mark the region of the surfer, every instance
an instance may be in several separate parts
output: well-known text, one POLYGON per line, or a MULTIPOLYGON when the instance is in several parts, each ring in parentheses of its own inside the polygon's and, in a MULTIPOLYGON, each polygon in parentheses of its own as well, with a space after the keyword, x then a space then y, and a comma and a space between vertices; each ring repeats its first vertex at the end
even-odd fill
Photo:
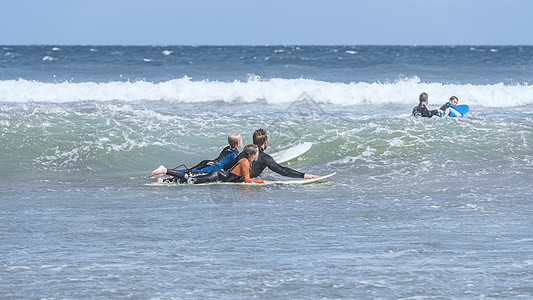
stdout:
MULTIPOLYGON (((250 175, 251 178, 255 178, 259 176, 267 166, 271 170, 281 175, 290 177, 295 178, 300 178, 309 179, 318 178, 319 176, 311 174, 306 174, 292 169, 287 167, 284 167, 275 162, 273 158, 269 155, 263 152, 265 151, 268 145, 268 139, 267 132, 263 129, 259 129, 254 132, 253 137, 253 141, 254 145, 258 146, 258 150, 259 152, 257 160, 252 164, 250 175)), ((235 158, 231 159, 223 168, 224 170, 228 170, 232 168, 236 163, 242 159, 243 153, 235 158)))
MULTIPOLYGON (((257 183, 262 183, 269 184, 270 182, 258 179, 250 178, 251 163, 258 159, 259 153, 258 147, 255 145, 247 145, 241 154, 242 157, 235 166, 230 170, 215 169, 204 175, 190 176, 185 173, 181 173, 182 176, 176 178, 182 183, 186 182, 194 184, 217 182, 234 182, 257 183)), ((158 181, 164 182, 166 180, 158 179, 158 181)))
POLYGON ((451 96, 448 102, 443 105, 440 109, 445 112, 449 107, 451 107, 453 108, 458 105, 458 103, 459 99, 455 96, 451 96))
POLYGON ((431 118, 432 116, 441 114, 444 111, 440 110, 442 109, 428 110, 427 105, 429 101, 427 93, 423 92, 419 97, 419 105, 414 107, 412 113, 413 116, 418 117, 426 117, 431 118))
MULTIPOLYGON (((232 159, 236 157, 239 153, 238 148, 242 147, 242 136, 238 133, 233 133, 228 136, 228 145, 220 153, 218 157, 212 160, 204 160, 195 166, 191 168, 189 172, 196 173, 207 173, 211 171, 216 169, 220 169, 227 163, 232 159)), ((149 175, 149 178, 154 177, 160 177, 164 175, 175 176, 181 177, 183 174, 188 172, 189 170, 177 170, 173 169, 169 170, 165 167, 161 165, 149 175)))

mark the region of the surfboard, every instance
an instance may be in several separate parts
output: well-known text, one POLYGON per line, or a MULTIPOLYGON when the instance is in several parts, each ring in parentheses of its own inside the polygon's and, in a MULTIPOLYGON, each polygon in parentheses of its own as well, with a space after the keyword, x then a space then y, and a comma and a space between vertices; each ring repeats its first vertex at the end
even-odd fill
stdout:
POLYGON ((270 154, 273 159, 279 164, 289 161, 305 153, 312 147, 312 143, 310 142, 306 142, 296 146, 280 151, 270 154))
POLYGON ((273 181, 273 184, 307 184, 312 183, 326 179, 335 175, 336 175, 336 172, 330 174, 318 177, 319 178, 309 179, 305 179, 289 180, 273 181))
POLYGON ((450 107, 450 112, 449 116, 452 117, 461 117, 469 111, 469 106, 464 104, 462 105, 458 105, 454 107, 455 108, 450 107))
POLYGON ((451 107, 451 106, 448 108, 449 112, 448 114, 444 113, 440 116, 443 117, 447 115, 451 117, 461 117, 465 115, 469 110, 469 106, 465 104, 461 104, 463 105, 458 105, 454 107, 451 107))
MULTIPOLYGON (((247 185, 262 186, 266 184, 248 183, 240 182, 236 183, 230 182, 217 182, 198 184, 175 183, 175 182, 170 183, 166 182, 153 182, 144 185, 151 186, 183 186, 187 185, 190 186, 219 185, 247 185)), ((335 172, 330 174, 316 178, 310 179, 281 180, 277 181, 272 181, 271 180, 272 184, 281 185, 300 185, 314 183, 331 177, 337 174, 335 172)))

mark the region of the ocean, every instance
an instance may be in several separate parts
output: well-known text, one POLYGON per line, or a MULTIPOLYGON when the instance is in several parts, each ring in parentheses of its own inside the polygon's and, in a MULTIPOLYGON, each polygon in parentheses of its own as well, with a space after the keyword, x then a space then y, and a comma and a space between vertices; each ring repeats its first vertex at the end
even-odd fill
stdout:
MULTIPOLYGON (((494 298, 531 299, 533 290, 533 46, 30 46, 0 46, 0 297, 4 299, 200 299, 291 299, 344 298, 359 299, 494 298), (310 151, 285 165, 306 173, 324 175, 337 171, 335 177, 310 185, 279 185, 147 186, 149 173, 162 164, 170 168, 215 158, 226 143, 228 133, 241 132, 245 144, 252 143, 252 133, 260 127, 269 133, 267 154, 306 142, 314 143, 310 151), (463 118, 415 118, 410 115, 422 91, 429 94, 429 109, 440 108, 452 94, 471 109, 463 118)), ((261 179, 281 180, 288 179, 265 169, 261 179)))

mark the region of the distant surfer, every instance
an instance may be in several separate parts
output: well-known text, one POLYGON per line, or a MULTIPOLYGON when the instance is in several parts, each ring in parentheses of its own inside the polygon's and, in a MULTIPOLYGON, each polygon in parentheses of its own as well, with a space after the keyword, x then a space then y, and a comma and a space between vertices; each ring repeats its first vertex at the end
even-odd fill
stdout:
POLYGON ((455 108, 458 104, 459 100, 456 96, 451 96, 448 102, 441 106, 440 110, 442 110, 445 114, 448 110, 448 112, 450 111, 448 109, 451 107, 451 108, 455 108))
POLYGON ((444 111, 440 110, 442 109, 428 110, 427 106, 429 101, 429 98, 427 93, 423 92, 419 97, 419 105, 414 107, 412 113, 413 116, 418 117, 426 117, 430 118, 433 116, 441 114, 444 111))
MULTIPOLYGON (((316 175, 303 173, 287 167, 284 167, 275 162, 275 160, 269 155, 263 152, 265 151, 268 145, 268 139, 267 132, 263 129, 259 129, 254 132, 253 137, 253 144, 258 146, 259 154, 257 160, 253 162, 251 168, 250 177, 255 178, 259 176, 267 166, 271 170, 283 176, 286 176, 294 178, 298 178, 311 179, 321 177, 316 175)), ((243 156, 243 152, 236 157, 230 160, 223 168, 225 170, 229 170, 234 167, 237 163, 243 156)))
POLYGON ((162 165, 157 168, 156 170, 152 171, 149 177, 160 177, 166 175, 177 177, 182 177, 186 173, 207 173, 211 171, 216 169, 220 169, 233 158, 236 158, 239 153, 239 148, 242 147, 242 136, 238 133, 233 133, 228 136, 228 145, 220 153, 218 157, 212 160, 204 160, 190 169, 184 169, 176 170, 177 168, 168 170, 167 168, 162 165))

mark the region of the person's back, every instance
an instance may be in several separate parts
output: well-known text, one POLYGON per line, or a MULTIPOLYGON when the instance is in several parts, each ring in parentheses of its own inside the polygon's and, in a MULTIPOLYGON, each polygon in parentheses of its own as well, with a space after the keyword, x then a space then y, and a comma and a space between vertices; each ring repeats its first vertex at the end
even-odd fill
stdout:
POLYGON ((225 158, 229 155, 235 154, 235 156, 239 154, 239 150, 236 147, 226 146, 220 153, 218 157, 211 161, 215 164, 218 163, 219 163, 225 158))
POLYGON ((440 114, 443 110, 436 110, 438 109, 432 110, 428 110, 427 105, 429 101, 428 94, 426 93, 422 93, 419 98, 419 104, 413 108, 412 113, 413 117, 426 117, 431 118, 432 116, 440 114))
MULTIPOLYGON (((251 169, 250 162, 247 158, 243 157, 239 161, 235 167, 231 170, 231 173, 237 176, 239 176, 240 181, 248 183, 252 182, 259 183, 264 183, 264 180, 256 179, 252 178, 251 173, 251 169)), ((252 145, 257 147, 255 149, 260 148, 255 145, 252 145)), ((257 149, 256 152, 257 154, 257 149)))
POLYGON ((233 133, 228 136, 228 143, 229 145, 224 148, 220 153, 218 157, 212 160, 206 160, 202 161, 198 164, 191 168, 190 169, 194 172, 208 172, 214 169, 218 168, 222 168, 223 165, 232 158, 238 156, 239 152, 238 148, 242 146, 242 136, 237 133, 233 133))
POLYGON ((237 148, 232 148, 229 146, 223 149, 219 156, 215 160, 209 161, 204 161, 192 168, 192 172, 199 173, 206 173, 211 171, 215 169, 221 169, 227 163, 231 160, 239 155, 239 152, 237 148), (203 163, 207 162, 207 164, 203 163))
POLYGON ((275 162, 275 160, 268 154, 263 151, 262 147, 259 147, 259 155, 257 160, 253 162, 250 173, 250 177, 255 178, 259 176, 264 170, 267 167, 274 172, 284 176, 295 178, 304 178, 304 173, 295 170, 290 168, 284 167, 275 162))
POLYGON ((422 103, 420 103, 420 104, 414 107, 412 113, 413 116, 416 117, 432 117, 433 115, 437 115, 436 110, 430 111, 426 108, 428 107, 422 103))

